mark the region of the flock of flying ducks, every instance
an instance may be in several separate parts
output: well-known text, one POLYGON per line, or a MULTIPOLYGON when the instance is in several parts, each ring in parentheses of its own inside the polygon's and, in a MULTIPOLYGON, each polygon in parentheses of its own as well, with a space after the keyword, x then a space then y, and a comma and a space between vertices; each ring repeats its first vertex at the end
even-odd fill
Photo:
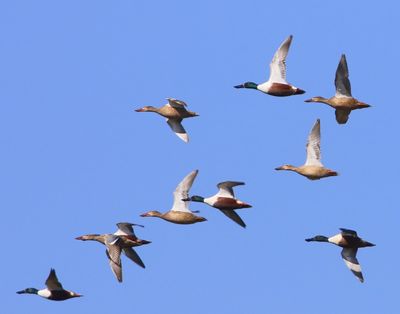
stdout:
MULTIPOLYGON (((218 192, 214 195, 206 198, 198 195, 189 195, 190 189, 198 173, 198 169, 188 174, 177 186, 173 194, 174 198, 172 209, 163 213, 153 210, 139 215, 143 217, 157 217, 169 222, 177 224, 192 224, 206 221, 206 218, 196 215, 197 212, 189 209, 190 201, 204 203, 219 210, 230 219, 242 227, 247 226, 237 213, 237 209, 248 208, 252 205, 235 198, 233 187, 246 184, 244 182, 226 181, 217 184, 218 192)), ((106 248, 106 254, 112 271, 118 281, 122 283, 122 268, 121 257, 122 253, 140 267, 145 268, 145 264, 133 248, 152 242, 140 239, 135 235, 133 227, 142 225, 124 222, 117 223, 118 231, 108 234, 90 234, 79 236, 76 240, 101 242, 106 248)), ((280 46, 274 55, 270 65, 270 76, 267 82, 259 84, 252 82, 247 82, 233 87, 255 89, 267 94, 280 97, 304 94, 305 91, 288 83, 286 79, 286 65, 285 61, 292 41, 293 36, 289 36, 280 46)), ((334 108, 337 122, 342 125, 346 123, 352 110, 366 108, 370 106, 352 97, 346 57, 342 55, 336 71, 335 81, 336 91, 335 95, 329 99, 317 96, 304 101, 324 103, 334 108)), ((298 167, 286 164, 274 169, 293 171, 311 180, 318 180, 325 177, 338 176, 337 172, 324 167, 321 162, 320 141, 320 122, 318 118, 309 134, 306 149, 307 154, 305 164, 298 167)), ((360 266, 356 256, 358 248, 368 247, 375 245, 360 238, 355 231, 342 228, 340 233, 330 237, 319 235, 305 240, 307 241, 328 242, 343 248, 341 254, 346 265, 360 281, 364 281, 360 266)), ((186 109, 187 104, 183 101, 167 97, 169 103, 159 108, 151 106, 146 106, 136 110, 138 112, 154 112, 166 118, 169 126, 178 137, 187 143, 190 139, 181 123, 183 119, 198 116, 198 114, 186 109)), ((46 299, 60 301, 83 296, 77 293, 64 289, 58 280, 54 269, 52 269, 45 283, 47 287, 40 290, 33 288, 29 288, 16 292, 20 294, 36 294, 46 299)))

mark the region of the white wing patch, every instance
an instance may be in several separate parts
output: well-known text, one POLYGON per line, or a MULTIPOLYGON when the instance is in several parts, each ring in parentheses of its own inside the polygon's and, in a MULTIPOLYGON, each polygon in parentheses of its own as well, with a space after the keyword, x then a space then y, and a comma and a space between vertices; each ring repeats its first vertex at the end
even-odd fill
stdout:
POLYGON ((181 123, 181 120, 179 121, 175 119, 167 119, 167 122, 170 127, 176 135, 186 143, 189 141, 189 137, 181 123))
POLYGON ((271 82, 275 82, 280 83, 287 84, 286 77, 286 59, 291 43, 293 37, 291 34, 281 45, 275 53, 273 58, 270 64, 270 76, 268 81, 271 82))

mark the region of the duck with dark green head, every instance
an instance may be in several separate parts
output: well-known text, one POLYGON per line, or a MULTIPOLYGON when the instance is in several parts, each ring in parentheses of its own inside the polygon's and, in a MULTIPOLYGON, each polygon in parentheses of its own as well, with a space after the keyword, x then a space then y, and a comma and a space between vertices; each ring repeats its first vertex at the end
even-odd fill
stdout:
POLYGON ((35 294, 47 299, 55 301, 61 301, 77 297, 83 297, 80 294, 70 291, 63 289, 62 284, 58 280, 54 269, 51 269, 50 273, 45 283, 47 288, 39 290, 35 288, 29 288, 16 292, 19 294, 35 294))
POLYGON ((280 97, 287 96, 303 94, 305 93, 305 91, 290 84, 286 80, 286 65, 285 61, 288 53, 293 36, 291 34, 281 45, 276 52, 270 64, 270 75, 269 80, 261 84, 257 84, 253 82, 246 82, 242 84, 234 86, 236 88, 240 88, 255 89, 267 94, 280 97))
POLYGON ((253 207, 252 206, 235 198, 234 194, 233 187, 240 185, 244 185, 244 182, 229 181, 225 181, 218 184, 217 186, 219 190, 218 193, 213 196, 206 198, 196 195, 183 199, 183 201, 187 201, 200 202, 208 204, 208 205, 218 209, 229 218, 241 226, 245 228, 246 225, 239 215, 235 211, 236 209, 247 208, 253 207))
POLYGON ((343 248, 341 254, 344 261, 346 265, 359 280, 360 282, 364 282, 363 275, 361 271, 361 267, 356 257, 357 252, 358 248, 361 248, 375 246, 375 244, 369 242, 364 240, 357 235, 356 231, 344 228, 340 228, 341 233, 328 237, 322 235, 318 235, 311 238, 305 239, 305 241, 310 242, 326 242, 334 244, 343 248))

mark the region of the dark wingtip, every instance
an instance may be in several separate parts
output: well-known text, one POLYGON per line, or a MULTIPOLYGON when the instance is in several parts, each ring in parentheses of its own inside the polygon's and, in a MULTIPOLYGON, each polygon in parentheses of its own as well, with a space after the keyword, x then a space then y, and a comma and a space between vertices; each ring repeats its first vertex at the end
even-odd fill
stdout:
POLYGON ((306 93, 305 92, 305 91, 301 89, 297 88, 295 95, 296 94, 297 95, 306 93))

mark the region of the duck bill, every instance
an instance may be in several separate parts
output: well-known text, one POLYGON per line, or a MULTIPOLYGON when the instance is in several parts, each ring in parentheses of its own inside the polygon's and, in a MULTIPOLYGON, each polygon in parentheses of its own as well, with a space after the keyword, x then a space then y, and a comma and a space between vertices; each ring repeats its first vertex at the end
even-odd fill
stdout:
POLYGON ((79 237, 74 238, 77 240, 83 240, 83 236, 79 236, 79 237))
POLYGON ((233 87, 239 89, 240 88, 244 88, 245 87, 244 84, 239 84, 241 85, 237 85, 233 87))
POLYGON ((191 201, 190 197, 186 198, 180 199, 183 201, 191 201))
POLYGON ((140 217, 149 217, 148 213, 142 213, 144 214, 140 214, 140 217))
POLYGON ((135 109, 134 111, 139 112, 144 112, 144 109, 142 108, 137 108, 139 109, 135 109))
POLYGON ((16 292, 18 294, 25 294, 26 293, 25 290, 21 290, 16 292))
POLYGON ((308 99, 304 100, 304 102, 309 102, 307 103, 312 102, 313 102, 312 99, 308 99))
POLYGON ((275 170, 284 170, 282 166, 278 167, 276 167, 275 170))

